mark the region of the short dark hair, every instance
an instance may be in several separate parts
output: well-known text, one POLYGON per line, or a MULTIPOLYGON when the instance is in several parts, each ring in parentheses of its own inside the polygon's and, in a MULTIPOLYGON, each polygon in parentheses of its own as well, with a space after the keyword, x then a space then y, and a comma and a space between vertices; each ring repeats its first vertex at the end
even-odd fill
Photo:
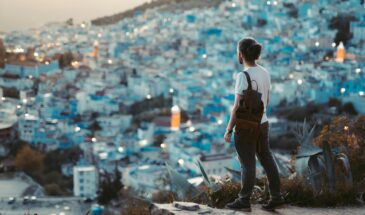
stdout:
POLYGON ((262 46, 261 44, 260 44, 254 39, 250 37, 246 37, 246 38, 241 39, 238 44, 238 48, 241 53, 244 57, 246 61, 251 62, 255 61, 256 60, 260 57, 262 46))

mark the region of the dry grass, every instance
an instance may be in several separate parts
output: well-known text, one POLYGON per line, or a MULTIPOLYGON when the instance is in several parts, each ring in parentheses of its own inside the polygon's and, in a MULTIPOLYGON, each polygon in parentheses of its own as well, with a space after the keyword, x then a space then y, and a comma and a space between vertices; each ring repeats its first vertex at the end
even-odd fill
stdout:
POLYGON ((351 188, 347 188, 341 184, 337 184, 336 191, 335 193, 331 193, 325 188, 321 189, 317 194, 312 191, 311 187, 305 184, 303 178, 297 177, 293 179, 282 179, 282 191, 285 197, 286 202, 295 205, 301 206, 322 207, 329 207, 338 206, 353 205, 357 204, 356 197, 358 189, 357 186, 351 188))

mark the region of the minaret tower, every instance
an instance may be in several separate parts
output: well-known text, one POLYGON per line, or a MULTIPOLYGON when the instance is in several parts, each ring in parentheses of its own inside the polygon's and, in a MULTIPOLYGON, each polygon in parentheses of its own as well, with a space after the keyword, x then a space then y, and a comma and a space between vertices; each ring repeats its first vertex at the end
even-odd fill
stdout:
POLYGON ((171 117, 171 130, 176 131, 180 129, 181 117, 181 111, 179 107, 176 103, 173 95, 174 93, 174 89, 171 88, 169 92, 172 100, 171 117))
POLYGON ((336 61, 338 62, 342 62, 340 63, 344 62, 345 58, 346 51, 345 53, 345 48, 342 42, 341 41, 337 48, 336 57, 336 61))

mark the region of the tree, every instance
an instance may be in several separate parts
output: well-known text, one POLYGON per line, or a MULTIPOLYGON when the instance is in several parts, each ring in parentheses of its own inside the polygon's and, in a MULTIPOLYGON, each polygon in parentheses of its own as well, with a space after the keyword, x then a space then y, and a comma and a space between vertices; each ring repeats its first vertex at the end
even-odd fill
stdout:
POLYGON ((55 183, 50 183, 52 184, 48 184, 44 186, 45 190, 48 195, 54 196, 58 196, 63 194, 63 193, 59 185, 55 183))
POLYGON ((338 15, 334 17, 331 19, 329 27, 332 29, 336 29, 338 30, 335 37, 334 41, 337 45, 338 44, 341 42, 343 42, 345 44, 352 38, 352 34, 350 30, 350 22, 353 21, 357 20, 357 18, 351 14, 338 14, 338 15))
POLYGON ((6 65, 5 64, 6 50, 2 40, 0 37, 0 68, 2 68, 6 65))
POLYGON ((27 173, 34 173, 34 172, 43 170, 43 163, 44 155, 41 153, 33 149, 27 145, 23 147, 22 147, 18 153, 17 154, 15 160, 15 164, 16 168, 23 171, 27 173))
POLYGON ((97 199, 100 204, 104 204, 104 205, 110 202, 115 196, 115 191, 112 185, 112 183, 109 177, 105 177, 104 180, 102 180, 100 188, 100 193, 97 198, 97 199))
POLYGON ((162 134, 160 135, 155 136, 153 145, 156 146, 158 146, 159 147, 163 142, 166 137, 166 136, 162 134))
POLYGON ((89 127, 89 129, 93 132, 102 130, 101 129, 101 128, 98 122, 96 121, 94 121, 89 127))
POLYGON ((78 147, 71 147, 73 148, 64 149, 62 150, 58 149, 47 153, 44 158, 45 171, 61 171, 61 168, 62 164, 67 163, 73 163, 73 164, 77 162, 82 152, 80 148, 78 147))
POLYGON ((19 151, 25 146, 28 144, 26 141, 20 140, 16 140, 14 144, 11 145, 10 151, 10 155, 15 156, 16 156, 19 151))
POLYGON ((335 107, 340 108, 342 104, 342 103, 339 99, 335 98, 330 98, 328 101, 328 106, 331 107, 335 107))
POLYGON ((119 166, 115 165, 115 169, 114 174, 115 175, 113 183, 114 186, 113 186, 115 190, 119 193, 119 192, 124 186, 121 181, 122 177, 122 176, 119 170, 118 171, 118 167, 119 166))
POLYGON ((26 55, 26 58, 27 60, 36 61, 36 59, 34 55, 35 51, 35 49, 31 47, 32 48, 28 48, 25 55, 26 55))
POLYGON ((351 102, 348 102, 344 104, 342 108, 342 111, 351 115, 357 115, 358 113, 357 111, 351 102))
POLYGON ((59 65, 61 69, 62 69, 71 65, 72 61, 76 60, 75 59, 75 58, 72 52, 68 51, 68 52, 61 54, 58 60, 59 61, 59 65))
POLYGON ((358 139, 357 143, 362 143, 363 145, 364 151, 365 149, 365 116, 363 115, 361 116, 360 116, 355 120, 353 124, 354 130, 354 132, 358 139))
POLYGON ((110 202, 112 200, 118 198, 120 190, 125 186, 121 183, 122 176, 117 167, 117 164, 115 167, 114 176, 112 180, 110 176, 106 176, 102 182, 101 183, 100 189, 100 193, 97 198, 99 203, 102 204, 106 204, 110 202))
POLYGON ((336 147, 340 146, 345 143, 347 143, 348 138, 347 136, 347 132, 349 129, 350 123, 350 119, 346 116, 337 116, 333 118, 333 120, 329 124, 324 126, 320 132, 320 134, 316 137, 314 141, 316 145, 322 147, 324 142, 328 142, 331 147, 336 147))

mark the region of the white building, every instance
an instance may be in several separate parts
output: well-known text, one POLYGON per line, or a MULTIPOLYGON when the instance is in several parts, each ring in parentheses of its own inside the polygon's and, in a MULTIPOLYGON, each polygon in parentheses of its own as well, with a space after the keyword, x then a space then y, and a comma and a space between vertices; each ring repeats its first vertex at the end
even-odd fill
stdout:
POLYGON ((148 196, 155 191, 160 190, 163 188, 162 178, 167 172, 166 173, 166 168, 165 166, 145 164, 132 169, 128 174, 128 180, 126 183, 137 190, 142 190, 146 191, 146 195, 148 196))
POLYGON ((74 192, 74 196, 95 198, 97 196, 98 184, 98 172, 95 166, 75 166, 73 169, 73 176, 74 192))
POLYGON ((36 133, 39 128, 39 117, 37 116, 26 113, 26 114, 20 117, 18 125, 20 139, 29 142, 33 142, 36 136, 36 133))
POLYGON ((227 169, 226 171, 225 167, 231 168, 232 166, 231 162, 232 160, 232 156, 224 153, 220 154, 217 154, 203 155, 200 159, 204 167, 207 174, 210 175, 223 176, 227 174, 227 169))

